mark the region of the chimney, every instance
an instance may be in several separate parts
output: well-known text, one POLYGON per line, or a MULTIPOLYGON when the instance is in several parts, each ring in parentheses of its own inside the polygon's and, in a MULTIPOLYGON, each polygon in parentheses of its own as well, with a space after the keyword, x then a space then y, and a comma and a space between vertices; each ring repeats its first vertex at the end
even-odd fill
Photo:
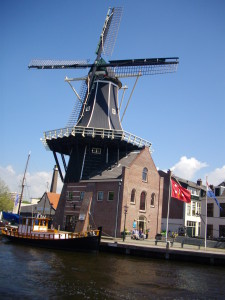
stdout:
POLYGON ((50 192, 55 193, 56 193, 57 186, 58 172, 58 168, 56 164, 53 170, 53 173, 51 185, 50 192))
POLYGON ((197 185, 202 186, 202 180, 200 179, 197 180, 197 185))

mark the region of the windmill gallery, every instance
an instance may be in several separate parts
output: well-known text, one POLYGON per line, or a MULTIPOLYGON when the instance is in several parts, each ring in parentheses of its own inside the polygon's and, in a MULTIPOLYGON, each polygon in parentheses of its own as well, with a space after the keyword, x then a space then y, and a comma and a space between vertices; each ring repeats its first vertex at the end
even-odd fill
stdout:
POLYGON ((144 231, 150 230, 149 237, 154 237, 161 229, 161 213, 163 184, 151 156, 151 143, 123 130, 121 122, 129 102, 129 99, 122 115, 121 108, 123 97, 119 101, 118 96, 119 89, 125 91, 121 79, 129 77, 136 77, 136 83, 140 76, 175 72, 179 62, 178 58, 160 58, 104 61, 103 56, 111 53, 114 46, 122 14, 122 8, 109 8, 101 34, 96 53, 96 60, 91 64, 86 61, 70 61, 34 60, 29 64, 29 68, 46 69, 75 69, 90 68, 87 76, 80 78, 65 78, 76 94, 77 99, 67 127, 61 129, 45 132, 42 141, 46 148, 52 151, 59 170, 59 174, 63 183, 63 187, 54 219, 54 225, 70 231, 80 231, 85 230, 87 226, 93 228, 103 226, 103 233, 115 237, 120 237, 125 227, 131 230, 133 226, 144 231), (81 93, 77 92, 71 83, 78 80, 82 80, 81 93), (67 164, 65 157, 69 158, 67 164))

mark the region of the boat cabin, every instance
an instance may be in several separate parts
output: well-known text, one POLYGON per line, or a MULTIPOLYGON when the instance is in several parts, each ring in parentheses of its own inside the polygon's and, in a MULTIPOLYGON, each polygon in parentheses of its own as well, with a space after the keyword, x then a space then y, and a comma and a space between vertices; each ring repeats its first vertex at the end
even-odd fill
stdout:
POLYGON ((21 219, 18 229, 18 233, 23 234, 29 234, 32 232, 47 232, 49 228, 50 222, 51 224, 51 219, 42 217, 38 218, 26 217, 21 219))

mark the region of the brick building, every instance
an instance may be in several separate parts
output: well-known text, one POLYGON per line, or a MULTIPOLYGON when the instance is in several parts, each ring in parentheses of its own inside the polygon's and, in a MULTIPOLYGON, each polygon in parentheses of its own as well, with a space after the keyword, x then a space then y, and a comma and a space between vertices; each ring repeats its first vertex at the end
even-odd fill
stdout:
MULTIPOLYGON (((191 203, 186 203, 171 197, 169 213, 168 230, 172 232, 177 232, 179 227, 185 226, 187 229, 187 234, 190 236, 201 236, 201 200, 205 193, 205 188, 202 184, 201 179, 197 180, 197 183, 172 175, 172 179, 173 178, 180 183, 180 185, 187 189, 191 191, 191 203)), ((164 178, 163 198, 162 213, 162 230, 166 230, 167 214, 168 208, 169 186, 169 171, 166 173, 160 170, 159 173, 162 178, 164 178)))
MULTIPOLYGON (((149 237, 154 237, 156 233, 161 232, 162 186, 163 181, 160 177, 153 161, 148 147, 142 148, 144 149, 132 151, 122 158, 115 164, 93 176, 86 180, 81 180, 77 182, 65 183, 61 195, 56 214, 55 222, 63 228, 70 230, 76 230, 76 225, 78 221, 81 208, 87 194, 92 196, 89 217, 89 224, 94 227, 103 226, 103 234, 115 237, 120 237, 121 233, 124 229, 125 209, 127 209, 125 228, 132 232, 134 220, 138 229, 142 229, 143 231, 150 230, 149 237)), ((95 152, 96 157, 99 154, 95 152)))

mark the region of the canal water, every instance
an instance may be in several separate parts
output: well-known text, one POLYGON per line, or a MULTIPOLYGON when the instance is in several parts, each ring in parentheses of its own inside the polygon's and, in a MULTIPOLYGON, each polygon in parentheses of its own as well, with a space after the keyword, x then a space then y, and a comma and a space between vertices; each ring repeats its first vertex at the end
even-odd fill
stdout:
POLYGON ((90 254, 47 250, 15 245, 0 239, 0 299, 132 299, 225 299, 225 271, 224 267, 207 266, 195 264, 173 262, 162 260, 156 260, 126 256, 116 255, 106 253, 90 254))

